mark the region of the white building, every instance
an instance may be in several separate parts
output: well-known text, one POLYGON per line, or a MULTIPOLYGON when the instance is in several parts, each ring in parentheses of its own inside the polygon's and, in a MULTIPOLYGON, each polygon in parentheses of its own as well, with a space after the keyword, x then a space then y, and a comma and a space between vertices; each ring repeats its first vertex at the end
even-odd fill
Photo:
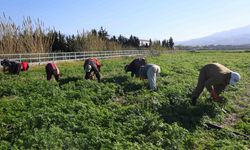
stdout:
POLYGON ((140 46, 147 46, 145 45, 149 46, 150 40, 139 39, 141 40, 139 40, 140 42, 140 46))

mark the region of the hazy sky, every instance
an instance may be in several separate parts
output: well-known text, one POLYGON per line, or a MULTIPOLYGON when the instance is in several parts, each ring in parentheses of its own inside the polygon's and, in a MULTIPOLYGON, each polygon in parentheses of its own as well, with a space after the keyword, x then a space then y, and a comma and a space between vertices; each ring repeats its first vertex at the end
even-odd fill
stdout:
POLYGON ((88 0, 90 1, 84 0, 0 0, 0 11, 11 17, 15 22, 20 23, 24 16, 30 16, 35 19, 38 18, 44 22, 45 26, 52 27, 67 34, 74 34, 81 29, 90 30, 94 28, 98 29, 102 26, 108 30, 109 34, 113 35, 117 35, 121 34, 128 37, 132 34, 142 39, 149 39, 149 38, 161 40, 172 36, 175 41, 185 40, 200 37, 224 30, 250 25, 250 0, 88 0))

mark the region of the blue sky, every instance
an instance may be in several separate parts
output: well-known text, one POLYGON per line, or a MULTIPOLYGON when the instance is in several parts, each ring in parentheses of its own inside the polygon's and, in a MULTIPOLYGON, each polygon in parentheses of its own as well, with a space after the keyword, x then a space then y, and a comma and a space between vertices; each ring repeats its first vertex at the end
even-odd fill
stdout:
POLYGON ((44 22, 45 26, 50 27, 55 27, 55 29, 67 34, 75 34, 77 31, 90 30, 94 28, 98 29, 102 26, 108 30, 109 34, 113 35, 117 35, 121 34, 128 37, 132 34, 142 39, 162 40, 171 36, 177 41, 187 40, 208 35, 217 32, 250 25, 250 0, 122 0, 67 0, 1 0, 0 11, 11 17, 15 22, 20 23, 24 16, 31 16, 34 20, 38 18, 44 22))

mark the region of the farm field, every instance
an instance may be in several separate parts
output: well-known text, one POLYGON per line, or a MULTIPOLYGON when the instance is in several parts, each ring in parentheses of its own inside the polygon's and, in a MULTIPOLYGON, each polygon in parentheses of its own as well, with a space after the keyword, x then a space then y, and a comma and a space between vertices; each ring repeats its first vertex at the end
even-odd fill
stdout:
POLYGON ((158 64, 161 68, 161 74, 157 79, 158 91, 154 92, 147 89, 147 81, 132 78, 129 73, 124 73, 124 65, 133 61, 132 57, 101 60, 102 64, 101 73, 102 77, 101 82, 85 80, 83 72, 83 61, 58 63, 62 76, 59 82, 46 80, 44 65, 38 66, 32 66, 28 72, 22 72, 19 76, 0 73, 0 149, 73 149, 222 149, 250 149, 249 139, 250 129, 250 53, 197 52, 182 52, 173 54, 163 54, 159 56, 152 56, 146 57, 148 63, 158 64), (224 95, 227 101, 224 105, 212 102, 209 97, 209 93, 205 90, 197 101, 197 106, 191 106, 189 96, 196 85, 200 67, 213 62, 221 63, 230 69, 239 72, 242 78, 236 86, 228 86, 224 95), (208 128, 205 123, 215 124, 224 128, 220 130, 208 128), (249 136, 236 135, 233 131, 249 136))

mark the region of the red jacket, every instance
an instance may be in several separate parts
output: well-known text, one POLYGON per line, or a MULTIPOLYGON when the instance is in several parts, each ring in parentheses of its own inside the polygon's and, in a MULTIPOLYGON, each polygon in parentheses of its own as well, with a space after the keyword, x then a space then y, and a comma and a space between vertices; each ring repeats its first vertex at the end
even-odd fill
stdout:
POLYGON ((96 65, 98 69, 99 71, 101 67, 101 65, 100 61, 96 58, 89 58, 89 60, 94 62, 96 65))
POLYGON ((50 63, 54 71, 55 70, 56 70, 56 74, 59 75, 60 73, 59 69, 55 63, 50 63))
POLYGON ((28 62, 21 62, 22 71, 27 71, 29 67, 28 62))

